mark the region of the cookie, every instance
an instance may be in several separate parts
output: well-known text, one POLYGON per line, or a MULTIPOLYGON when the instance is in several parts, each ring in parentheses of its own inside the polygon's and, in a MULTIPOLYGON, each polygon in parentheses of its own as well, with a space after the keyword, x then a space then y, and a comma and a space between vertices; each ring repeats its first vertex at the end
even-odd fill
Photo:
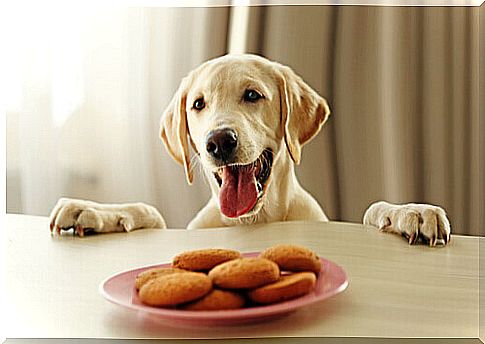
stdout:
POLYGON ((139 299, 145 304, 153 306, 170 306, 193 301, 204 296, 210 292, 212 288, 212 284, 210 279, 205 273, 191 272, 174 273, 157 277, 149 280, 140 288, 139 295, 139 299))
POLYGON ((310 272, 301 272, 282 276, 277 282, 260 287, 249 292, 248 297, 253 301, 264 304, 274 303, 295 298, 306 294, 315 288, 316 280, 315 273, 310 272))
POLYGON ((152 268, 144 271, 137 275, 135 280, 135 284, 136 290, 139 290, 142 286, 144 284, 151 279, 161 276, 170 274, 174 273, 187 272, 187 270, 180 269, 176 268, 152 268))
POLYGON ((211 292, 199 300, 197 300, 182 307, 183 309, 188 310, 220 310, 235 309, 242 308, 245 303, 245 298, 241 295, 235 292, 224 290, 213 289, 211 292))
POLYGON ((261 252, 259 257, 268 259, 276 263, 282 271, 311 271, 318 275, 322 267, 322 263, 316 253, 309 249, 301 246, 293 245, 284 245, 280 244, 269 248, 261 252))
POLYGON ((240 289, 255 288, 278 280, 280 272, 277 264, 267 259, 253 257, 255 258, 240 258, 223 263, 213 268, 208 274, 214 285, 227 289, 240 289))
POLYGON ((240 258, 241 256, 240 252, 228 249, 199 249, 201 250, 196 250, 184 252, 178 255, 173 259, 172 266, 176 268, 184 269, 194 271, 208 271, 217 265, 233 259, 240 258))

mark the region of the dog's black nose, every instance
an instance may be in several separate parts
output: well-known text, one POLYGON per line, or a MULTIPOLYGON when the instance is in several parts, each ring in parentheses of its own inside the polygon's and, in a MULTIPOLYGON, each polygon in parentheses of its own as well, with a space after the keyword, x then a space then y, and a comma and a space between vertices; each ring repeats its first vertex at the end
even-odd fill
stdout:
POLYGON ((207 136, 206 143, 206 149, 208 153, 216 159, 222 161, 227 162, 234 157, 236 151, 237 145, 237 136, 234 130, 228 128, 224 128, 211 131, 207 136))

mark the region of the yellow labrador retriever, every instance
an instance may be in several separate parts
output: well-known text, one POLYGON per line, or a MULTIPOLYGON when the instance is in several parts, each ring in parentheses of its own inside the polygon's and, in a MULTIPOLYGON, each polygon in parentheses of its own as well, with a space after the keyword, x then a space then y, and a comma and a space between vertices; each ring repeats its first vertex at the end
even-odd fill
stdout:
MULTIPOLYGON (((327 217, 315 199, 300 186, 294 171, 294 164, 300 163, 302 147, 318 133, 330 114, 330 109, 325 99, 320 96, 289 68, 280 64, 255 55, 227 55, 206 62, 194 70, 184 79, 161 119, 161 138, 171 156, 184 167, 188 183, 193 183, 190 146, 198 158, 211 188, 212 196, 209 202, 188 225, 188 229, 295 220, 328 221, 327 217)), ((155 208, 141 203, 112 205, 62 198, 51 213, 51 231, 74 228, 79 235, 84 235, 85 229, 97 232, 128 231, 139 228, 166 227, 163 218, 155 208)), ((365 212, 364 223, 376 226, 385 231, 397 233, 406 237, 414 244, 421 237, 432 245, 449 242, 450 226, 444 211, 440 207, 418 204, 394 205, 384 202, 376 202, 365 212)))

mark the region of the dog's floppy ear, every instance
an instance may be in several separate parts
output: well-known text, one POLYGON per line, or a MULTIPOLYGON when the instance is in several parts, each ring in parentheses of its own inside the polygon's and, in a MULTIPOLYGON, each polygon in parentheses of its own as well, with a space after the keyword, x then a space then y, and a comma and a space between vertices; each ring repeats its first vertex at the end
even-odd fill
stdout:
POLYGON ((276 63, 276 75, 278 82, 280 97, 281 119, 282 127, 284 130, 284 137, 286 145, 292 159, 296 164, 300 164, 301 154, 301 147, 308 142, 318 133, 330 114, 330 110, 326 100, 319 95, 288 67, 276 63))
POLYGON ((188 184, 191 185, 193 180, 193 175, 191 170, 189 148, 188 146, 189 134, 187 122, 186 106, 187 88, 187 79, 183 79, 180 86, 161 118, 160 127, 160 136, 168 152, 169 152, 173 159, 184 166, 186 176, 188 184))

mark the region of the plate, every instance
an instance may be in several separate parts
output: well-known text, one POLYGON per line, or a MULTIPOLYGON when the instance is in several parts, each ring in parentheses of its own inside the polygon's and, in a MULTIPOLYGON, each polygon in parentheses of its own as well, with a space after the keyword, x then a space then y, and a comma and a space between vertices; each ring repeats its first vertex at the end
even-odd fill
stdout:
MULTIPOLYGON (((118 273, 105 279, 100 285, 99 289, 102 296, 111 302, 129 309, 145 313, 146 315, 155 316, 173 325, 194 326, 221 325, 231 325, 254 322, 264 321, 286 315, 299 309, 327 299, 345 290, 348 285, 348 279, 344 269, 335 263, 324 258, 320 258, 323 264, 323 268, 318 276, 315 288, 312 292, 294 299, 270 305, 256 306, 233 310, 201 311, 192 311, 169 308, 160 308, 145 305, 139 300, 134 283, 137 275, 147 269, 159 267, 171 267, 170 263, 142 267, 118 273)), ((256 257, 260 252, 242 253, 243 257, 256 257)))

